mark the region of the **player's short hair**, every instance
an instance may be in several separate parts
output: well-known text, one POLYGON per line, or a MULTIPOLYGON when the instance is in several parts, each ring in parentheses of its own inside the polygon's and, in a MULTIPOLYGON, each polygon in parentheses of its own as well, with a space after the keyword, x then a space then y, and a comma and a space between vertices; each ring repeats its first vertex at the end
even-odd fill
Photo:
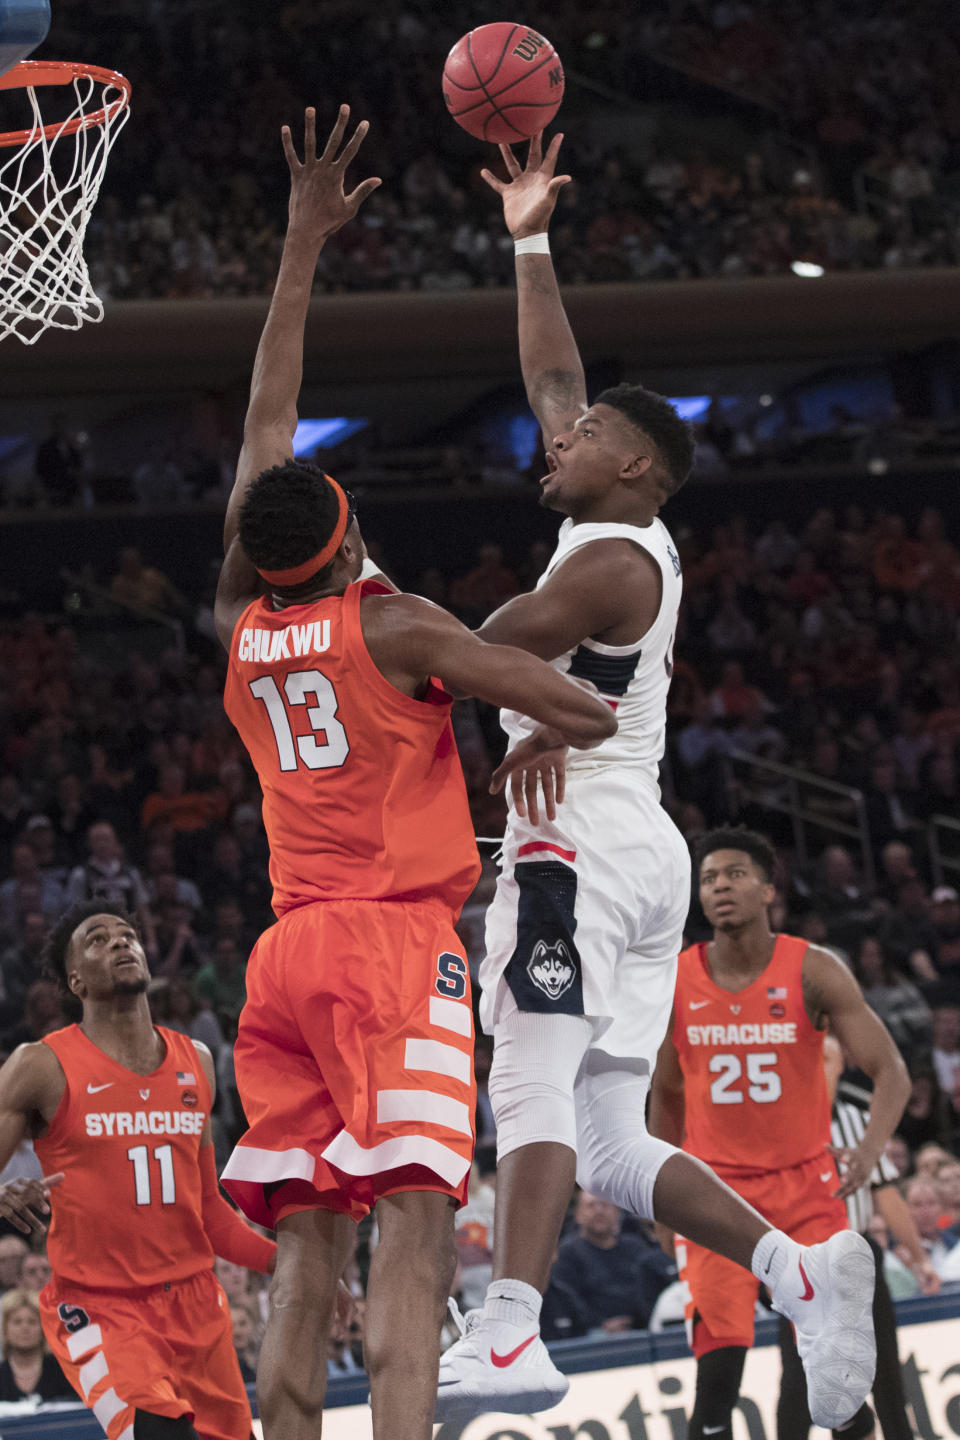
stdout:
POLYGON ((605 390, 595 397, 594 403, 607 405, 621 412, 635 428, 641 431, 653 441, 664 461, 670 494, 676 494, 687 480, 692 469, 696 444, 692 427, 679 416, 675 408, 666 398, 639 385, 623 383, 605 390))
MULTIPOLYGON (((241 546, 248 558, 259 571, 292 570, 320 552, 332 536, 339 517, 338 495, 320 468, 307 462, 290 460, 262 472, 251 485, 242 504, 238 519, 238 534, 241 546)), ((314 585, 332 566, 332 561, 298 586, 281 587, 285 593, 314 585)))
POLYGON ((707 855, 723 849, 737 850, 746 853, 761 871, 767 884, 773 880, 776 858, 775 850, 766 837, 760 833, 745 826, 716 827, 697 838, 694 853, 695 863, 698 871, 707 855))
POLYGON ((140 935, 137 920, 122 908, 101 901, 91 900, 78 905, 62 916, 52 931, 44 948, 42 957, 44 969, 67 991, 67 960, 71 939, 75 930, 85 920, 97 915, 107 915, 120 919, 129 925, 140 935))

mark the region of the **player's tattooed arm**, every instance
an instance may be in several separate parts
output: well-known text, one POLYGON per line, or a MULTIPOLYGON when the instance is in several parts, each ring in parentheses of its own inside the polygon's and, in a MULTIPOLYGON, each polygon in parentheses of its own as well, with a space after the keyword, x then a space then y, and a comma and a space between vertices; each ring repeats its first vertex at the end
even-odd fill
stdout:
POLYGON ((872 1114, 863 1139, 857 1147, 835 1150, 843 1179, 837 1193, 843 1199, 868 1182, 872 1171, 901 1118, 910 1093, 910 1081, 906 1066, 885 1026, 867 1004, 855 978, 839 958, 829 951, 810 945, 804 956, 802 978, 803 999, 810 1021, 819 1028, 830 1027, 841 1046, 847 1062, 863 1070, 873 1082, 872 1114))
MULTIPOLYGON (((551 446, 555 435, 571 426, 586 405, 586 387, 582 362, 562 302, 550 254, 521 254, 516 257, 519 342, 521 365, 528 400, 542 428, 546 446, 551 446)), ((556 135, 543 155, 541 134, 531 139, 525 166, 521 167, 509 145, 499 146, 508 177, 505 182, 486 169, 482 173, 484 180, 502 198, 506 226, 516 241, 546 231, 560 191, 571 179, 570 175, 554 175, 563 135, 556 135)))
POLYGON ((350 109, 344 104, 322 152, 317 154, 316 113, 312 107, 306 110, 303 161, 298 156, 288 127, 282 127, 282 142, 290 174, 289 220, 275 289, 256 356, 235 483, 228 502, 224 532, 225 561, 220 576, 215 607, 215 622, 220 640, 228 647, 239 614, 262 591, 258 574, 236 543, 238 517, 248 488, 263 471, 293 458, 293 438, 298 422, 297 404, 302 378, 305 327, 318 257, 327 239, 349 221, 381 181, 371 176, 349 193, 344 188, 345 171, 358 152, 369 124, 362 120, 348 141, 343 145, 350 109))
MULTIPOLYGON (((49 1046, 37 1043, 19 1046, 0 1069, 0 1169, 5 1167, 24 1138, 39 1134, 58 1108, 65 1086, 65 1079, 58 1060, 49 1046)), ((22 1233, 45 1230, 49 1207, 48 1192, 63 1180, 63 1172, 52 1175, 28 1180, 21 1178, 0 1185, 0 1218, 7 1219, 22 1233)))

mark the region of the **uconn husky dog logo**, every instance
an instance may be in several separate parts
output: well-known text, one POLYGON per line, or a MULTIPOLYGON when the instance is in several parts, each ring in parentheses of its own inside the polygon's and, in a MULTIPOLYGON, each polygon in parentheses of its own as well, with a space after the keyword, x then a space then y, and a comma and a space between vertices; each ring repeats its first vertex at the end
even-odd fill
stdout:
POLYGON ((571 986, 576 976, 576 969, 565 944, 561 939, 549 946, 541 940, 537 944, 528 963, 527 970, 532 982, 552 1000, 558 1000, 571 986))

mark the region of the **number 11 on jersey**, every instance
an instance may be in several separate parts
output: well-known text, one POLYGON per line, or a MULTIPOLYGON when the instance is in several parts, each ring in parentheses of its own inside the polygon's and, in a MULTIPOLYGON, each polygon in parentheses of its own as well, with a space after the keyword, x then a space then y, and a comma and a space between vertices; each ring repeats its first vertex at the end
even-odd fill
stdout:
MULTIPOLYGON (((154 1198, 151 1187, 150 1154, 147 1144, 128 1148, 127 1157, 133 1164, 137 1206, 149 1206, 154 1198)), ((159 1169, 160 1189, 159 1201, 163 1205, 171 1205, 176 1203, 176 1193, 172 1146, 168 1144, 156 1148, 152 1155, 159 1169)))

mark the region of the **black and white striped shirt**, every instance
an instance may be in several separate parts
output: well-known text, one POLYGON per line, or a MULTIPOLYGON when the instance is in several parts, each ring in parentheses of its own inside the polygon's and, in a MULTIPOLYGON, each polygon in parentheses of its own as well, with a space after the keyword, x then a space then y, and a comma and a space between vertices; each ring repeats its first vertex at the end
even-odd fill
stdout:
MULTIPOLYGON (((831 1131, 833 1144, 838 1147, 854 1148, 863 1140, 870 1117, 871 1092, 854 1082, 841 1077, 832 1109, 831 1131)), ((851 1229, 864 1233, 873 1215, 872 1191, 899 1179, 896 1168, 886 1155, 882 1155, 873 1170, 868 1183, 846 1199, 848 1222, 851 1229)))

